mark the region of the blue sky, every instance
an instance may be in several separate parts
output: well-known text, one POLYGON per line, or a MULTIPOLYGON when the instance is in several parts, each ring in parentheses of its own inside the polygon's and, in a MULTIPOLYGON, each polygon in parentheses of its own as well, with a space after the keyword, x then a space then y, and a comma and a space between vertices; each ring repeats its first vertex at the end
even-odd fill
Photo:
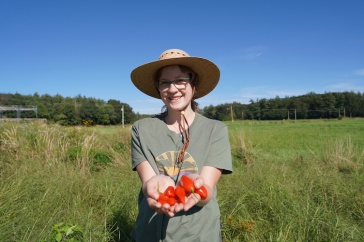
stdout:
POLYGON ((146 114, 159 113, 163 102, 145 95, 137 90, 130 81, 130 73, 137 66, 157 59, 164 50, 172 48, 183 49, 191 55, 210 59, 218 65, 221 71, 221 78, 217 87, 207 96, 197 100, 201 107, 231 102, 249 103, 249 100, 302 95, 311 92, 317 93, 351 91, 364 93, 364 1, 356 0, 341 1, 335 0, 298 0, 282 1, 278 0, 194 1, 170 1, 74 0, 0 0, 0 93, 40 94, 61 95, 65 97, 73 97, 78 95, 106 100, 115 99, 130 105, 134 112, 146 114))

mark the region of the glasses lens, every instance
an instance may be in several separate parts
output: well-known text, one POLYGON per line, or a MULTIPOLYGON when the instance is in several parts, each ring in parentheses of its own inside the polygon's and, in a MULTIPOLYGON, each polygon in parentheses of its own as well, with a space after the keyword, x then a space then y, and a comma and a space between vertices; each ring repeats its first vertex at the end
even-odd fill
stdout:
POLYGON ((189 78, 183 78, 173 81, 159 81, 158 84, 158 90, 161 91, 167 91, 170 87, 172 83, 178 90, 182 90, 185 89, 189 81, 189 78))
POLYGON ((174 84, 177 89, 185 89, 187 85, 188 81, 189 80, 179 79, 175 81, 174 80, 174 84))
POLYGON ((167 82, 161 81, 163 82, 158 82, 158 88, 160 91, 164 91, 169 89, 171 82, 167 82))

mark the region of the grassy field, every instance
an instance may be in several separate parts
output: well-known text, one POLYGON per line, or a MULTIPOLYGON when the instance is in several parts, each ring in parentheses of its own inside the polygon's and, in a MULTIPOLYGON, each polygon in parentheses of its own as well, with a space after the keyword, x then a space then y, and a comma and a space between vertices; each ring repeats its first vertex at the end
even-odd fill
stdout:
MULTIPOLYGON (((344 120, 254 121, 242 121, 228 122, 233 158, 234 174, 223 176, 218 185, 218 198, 221 209, 222 232, 224 241, 364 241, 364 119, 342 119, 344 120)), ((130 160, 130 127, 63 127, 38 123, 0 123, 0 241, 78 241, 130 241, 130 235, 137 213, 137 196, 140 186, 137 174, 131 171, 130 160)))

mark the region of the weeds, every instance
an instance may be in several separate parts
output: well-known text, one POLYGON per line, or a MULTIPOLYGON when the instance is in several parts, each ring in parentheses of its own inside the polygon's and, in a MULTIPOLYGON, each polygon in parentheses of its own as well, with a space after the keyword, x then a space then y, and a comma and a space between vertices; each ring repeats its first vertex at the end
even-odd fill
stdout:
POLYGON ((345 173, 349 173, 358 171, 363 168, 364 160, 364 147, 359 147, 356 149, 350 136, 345 139, 337 139, 332 142, 328 144, 325 155, 324 159, 326 163, 334 166, 340 172, 345 173))
POLYGON ((76 242, 80 242, 84 241, 83 230, 80 226, 68 224, 62 222, 56 224, 52 226, 52 234, 50 238, 44 242, 48 241, 51 242, 59 242, 63 241, 65 242, 69 241, 76 242))

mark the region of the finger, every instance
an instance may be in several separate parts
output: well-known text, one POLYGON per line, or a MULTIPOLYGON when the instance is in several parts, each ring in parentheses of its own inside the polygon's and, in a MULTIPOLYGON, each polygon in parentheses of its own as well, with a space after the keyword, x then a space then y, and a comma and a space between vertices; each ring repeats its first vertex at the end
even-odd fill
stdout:
POLYGON ((166 212, 166 208, 161 203, 157 202, 157 205, 153 208, 155 209, 157 213, 161 214, 165 214, 166 212))
POLYGON ((164 214, 169 217, 173 217, 174 215, 173 208, 168 204, 164 204, 159 210, 164 214))
POLYGON ((159 194, 157 190, 153 189, 149 189, 148 187, 147 193, 149 197, 155 200, 157 200, 159 198, 159 194))
POLYGON ((187 211, 195 205, 195 203, 191 200, 190 200, 187 202, 186 203, 183 208, 184 211, 187 211))
POLYGON ((173 212, 169 211, 165 214, 169 217, 173 217, 175 214, 173 212))
POLYGON ((185 206, 183 207, 184 211, 187 211, 197 204, 200 200, 200 199, 199 195, 193 194, 191 194, 187 200, 185 206))
POLYGON ((183 210, 184 209, 184 205, 180 203, 179 203, 177 204, 176 204, 174 208, 174 212, 177 213, 183 210))
POLYGON ((149 197, 148 199, 147 197, 147 202, 150 208, 154 209, 156 210, 161 208, 162 206, 162 204, 158 202, 154 199, 149 197))
POLYGON ((161 209, 162 212, 166 214, 169 210, 170 209, 170 205, 166 203, 167 204, 163 204, 160 209, 161 209))
POLYGON ((195 205, 197 205, 197 204, 200 200, 200 196, 197 194, 192 194, 191 198, 195 201, 195 205))

